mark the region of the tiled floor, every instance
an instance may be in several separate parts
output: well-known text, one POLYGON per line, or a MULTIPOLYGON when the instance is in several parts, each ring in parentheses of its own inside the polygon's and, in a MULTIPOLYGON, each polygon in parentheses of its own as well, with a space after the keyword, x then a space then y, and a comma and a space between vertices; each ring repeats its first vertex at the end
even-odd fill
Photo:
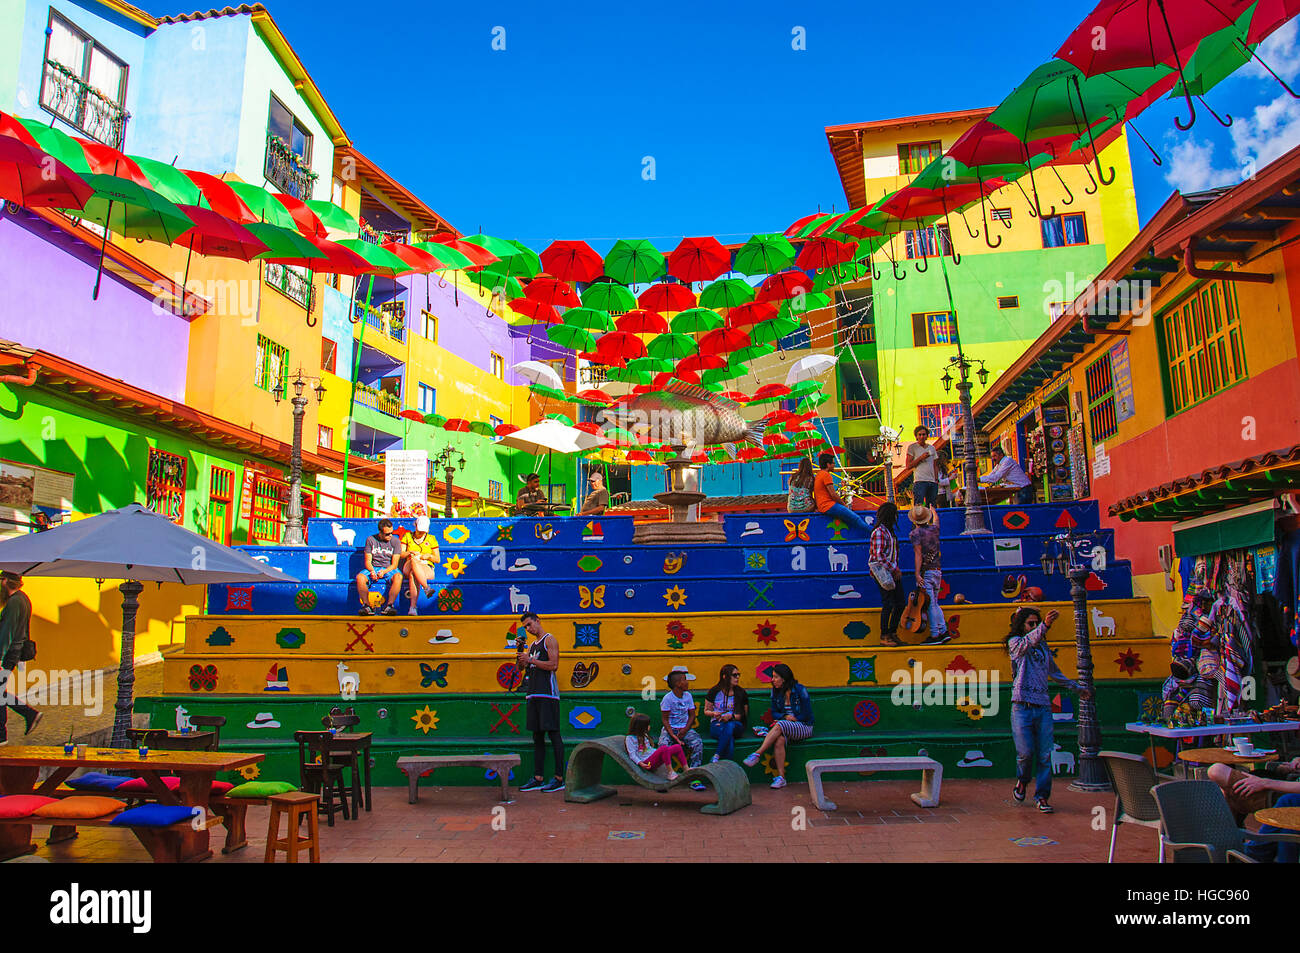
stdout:
MULTIPOLYGON (((387 788, 374 791, 374 811, 353 822, 338 818, 332 829, 321 820, 322 861, 331 862, 666 860, 741 861, 1106 862, 1114 795, 1076 793, 1059 784, 1052 797, 1057 813, 1047 816, 1011 800, 1009 781, 966 780, 944 783, 942 806, 929 811, 915 807, 907 796, 918 787, 913 780, 827 783, 826 793, 840 806, 829 815, 813 807, 805 784, 793 784, 785 790, 754 789, 754 805, 724 818, 698 813, 708 796, 687 791, 666 797, 640 788, 620 787, 618 795, 592 804, 565 804, 562 794, 520 793, 512 803, 501 805, 489 787, 421 788, 419 803, 409 806, 405 789, 387 788)), ((147 862, 149 857, 129 832, 87 827, 74 842, 44 846, 45 828, 36 828, 40 856, 57 862, 98 861, 147 862)), ((1157 834, 1149 828, 1124 826, 1119 832, 1118 861, 1155 862, 1157 834)), ((209 863, 262 862, 269 809, 249 810, 249 847, 228 856, 217 853, 209 863)), ((225 831, 212 834, 218 852, 225 831)))

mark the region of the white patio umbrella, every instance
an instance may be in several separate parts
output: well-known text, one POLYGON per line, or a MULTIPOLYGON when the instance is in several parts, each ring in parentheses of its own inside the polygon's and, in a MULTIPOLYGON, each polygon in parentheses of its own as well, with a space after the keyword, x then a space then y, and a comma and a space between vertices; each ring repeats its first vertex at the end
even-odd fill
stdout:
POLYGON ((522 450, 536 457, 546 454, 548 458, 548 483, 550 474, 550 454, 557 452, 565 455, 585 452, 611 443, 606 438, 572 427, 552 418, 545 418, 537 423, 503 437, 496 445, 522 450))
POLYGON ((834 356, 823 354, 814 354, 800 359, 791 366, 785 378, 785 385, 790 386, 803 381, 814 379, 821 376, 834 367, 837 362, 834 356))
POLYGON ((43 532, 0 541, 0 569, 26 576, 122 579, 123 615, 117 701, 112 745, 126 747, 133 705, 135 623, 142 581, 177 582, 186 585, 239 582, 294 582, 298 580, 248 556, 177 525, 165 517, 135 503, 43 532))

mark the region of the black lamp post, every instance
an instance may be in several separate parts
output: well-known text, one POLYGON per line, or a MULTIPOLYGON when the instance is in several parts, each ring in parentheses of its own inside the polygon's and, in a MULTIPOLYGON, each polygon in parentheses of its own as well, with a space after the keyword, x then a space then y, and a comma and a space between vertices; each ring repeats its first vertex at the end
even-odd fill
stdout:
MULTIPOLYGON (((302 492, 302 427, 308 400, 303 393, 307 383, 312 382, 318 403, 323 399, 325 389, 320 378, 305 378, 300 367, 292 383, 294 395, 291 399, 293 410, 294 426, 290 468, 288 513, 286 518, 282 540, 282 545, 295 546, 305 546, 306 541, 303 529, 302 492)), ((278 406, 285 394, 283 381, 278 381, 272 391, 278 406)))
POLYGON ((895 494, 892 470, 892 456, 897 446, 897 434, 888 428, 882 427, 881 432, 875 437, 874 448, 877 454, 883 460, 885 479, 886 497, 889 502, 895 502, 895 494))
POLYGON ((433 459, 434 469, 442 468, 444 473, 445 492, 444 511, 446 518, 454 518, 455 513, 452 505, 454 477, 456 470, 463 470, 467 464, 462 452, 455 451, 449 443, 433 459), (454 456, 458 456, 458 460, 452 461, 454 456))
POLYGON ((1078 548, 1081 544, 1090 552, 1093 547, 1093 538, 1076 535, 1072 527, 1044 542, 1041 564, 1046 576, 1058 571, 1069 576, 1073 604, 1078 678, 1080 696, 1078 704, 1078 771, 1076 779, 1069 787, 1073 790, 1091 792, 1110 791, 1111 786, 1098 755, 1101 739, 1096 707, 1085 582, 1090 575, 1090 566, 1078 559, 1078 548))
POLYGON ((981 505, 983 501, 978 481, 978 462, 975 430, 971 398, 971 372, 977 362, 980 368, 976 373, 982 387, 987 384, 989 373, 982 360, 975 361, 965 357, 958 338, 958 354, 949 360, 940 379, 946 392, 951 392, 953 381, 950 371, 954 369, 958 371, 956 386, 962 411, 964 437, 963 442, 963 482, 965 505, 965 525, 963 535, 986 534, 990 532, 985 523, 981 505))

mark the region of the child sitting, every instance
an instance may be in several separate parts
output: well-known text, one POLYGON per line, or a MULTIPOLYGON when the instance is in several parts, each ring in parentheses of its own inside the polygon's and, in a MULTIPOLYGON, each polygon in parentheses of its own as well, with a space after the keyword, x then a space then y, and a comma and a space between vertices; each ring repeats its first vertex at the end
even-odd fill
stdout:
POLYGON ((665 777, 669 782, 674 780, 679 776, 672 766, 674 757, 684 767, 688 761, 685 752, 680 744, 664 745, 655 747, 650 738, 650 718, 641 712, 631 718, 625 743, 630 758, 642 768, 665 777))

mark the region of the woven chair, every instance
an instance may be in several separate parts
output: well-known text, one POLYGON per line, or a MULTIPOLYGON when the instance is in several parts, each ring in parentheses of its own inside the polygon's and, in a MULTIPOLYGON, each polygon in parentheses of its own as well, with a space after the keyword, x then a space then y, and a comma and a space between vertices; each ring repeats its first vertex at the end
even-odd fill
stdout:
POLYGON ((1164 844, 1159 809, 1150 792, 1153 786, 1165 780, 1172 780, 1169 776, 1158 774, 1147 760, 1140 756, 1115 751, 1102 751, 1097 754, 1102 761, 1117 796, 1112 827, 1112 835, 1107 863, 1113 863, 1118 830, 1121 824, 1133 824, 1156 829, 1158 834, 1158 863, 1164 863, 1164 844))
POLYGON ((1237 826, 1222 790, 1215 782, 1208 780, 1174 780, 1157 785, 1152 792, 1159 809, 1165 837, 1164 846, 1174 852, 1174 861, 1198 863, 1253 862, 1244 852, 1245 840, 1300 843, 1300 834, 1251 832, 1237 826))

